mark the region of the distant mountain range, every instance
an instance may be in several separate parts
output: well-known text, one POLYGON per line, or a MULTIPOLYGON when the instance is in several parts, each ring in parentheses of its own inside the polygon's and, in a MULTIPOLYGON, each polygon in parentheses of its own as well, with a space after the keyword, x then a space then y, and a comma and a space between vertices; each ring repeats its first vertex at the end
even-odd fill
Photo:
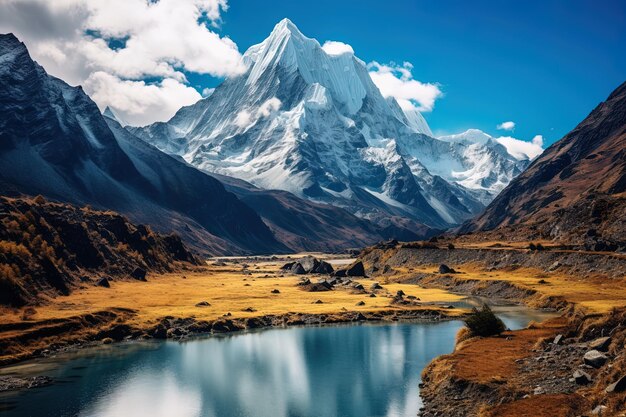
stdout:
POLYGON ((502 229, 512 238, 511 231, 522 237, 553 239, 582 244, 589 250, 626 250, 626 83, 622 83, 604 102, 600 104, 572 131, 551 146, 501 192, 482 214, 461 227, 460 232, 486 231, 502 229))
POLYGON ((478 213, 517 175, 529 164, 529 157, 509 154, 506 148, 478 130, 438 139, 434 138, 424 118, 416 110, 404 111, 393 98, 384 98, 373 82, 364 63, 350 52, 336 54, 325 50, 316 40, 305 37, 290 20, 286 19, 278 24, 266 40, 250 48, 243 56, 249 71, 243 75, 226 80, 208 97, 180 110, 170 121, 128 130, 163 151, 178 156, 202 170, 245 180, 264 190, 284 190, 311 201, 334 205, 383 227, 406 228, 408 218, 412 229, 444 229, 468 219, 478 213))
POLYGON ((510 154, 505 147, 479 130, 435 139, 419 111, 403 111, 394 99, 385 99, 373 83, 364 63, 352 54, 329 55, 315 40, 304 37, 290 21, 282 20, 266 41, 249 49, 243 57, 250 70, 244 75, 225 80, 211 96, 179 111, 170 121, 141 128, 127 126, 109 107, 101 114, 93 101, 82 90, 47 74, 30 56, 25 46, 13 35, 0 35, 0 108, 0 193, 4 195, 43 195, 54 200, 118 211, 134 222, 150 224, 158 231, 179 233, 196 251, 215 254, 288 252, 305 250, 338 251, 390 238, 413 240, 430 236, 475 215, 530 162, 528 157, 510 154))

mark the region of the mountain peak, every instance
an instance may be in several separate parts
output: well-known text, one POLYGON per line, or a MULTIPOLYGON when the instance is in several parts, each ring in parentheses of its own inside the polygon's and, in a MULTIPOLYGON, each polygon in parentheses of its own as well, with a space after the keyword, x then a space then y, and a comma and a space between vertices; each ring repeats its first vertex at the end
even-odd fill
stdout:
POLYGON ((27 52, 26 46, 12 33, 6 34, 0 34, 0 56, 5 55, 11 53, 15 54, 19 52, 27 52))
POLYGON ((111 106, 107 106, 103 112, 102 114, 103 116, 113 120, 120 124, 121 126, 125 126, 126 124, 110 107, 111 106))
POLYGON ((287 34, 292 34, 297 35, 302 37, 304 36, 300 31, 296 25, 288 18, 283 18, 280 22, 276 24, 270 36, 278 35, 283 36, 287 34))

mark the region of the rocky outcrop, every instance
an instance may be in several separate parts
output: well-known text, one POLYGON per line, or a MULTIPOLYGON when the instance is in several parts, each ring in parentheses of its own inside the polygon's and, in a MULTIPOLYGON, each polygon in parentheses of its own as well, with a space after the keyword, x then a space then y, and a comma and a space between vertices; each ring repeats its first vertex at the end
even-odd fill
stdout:
POLYGON ((281 270, 290 272, 294 274, 300 275, 305 274, 333 274, 333 267, 327 262, 316 258, 312 256, 306 256, 296 261, 287 263, 282 266, 281 270))

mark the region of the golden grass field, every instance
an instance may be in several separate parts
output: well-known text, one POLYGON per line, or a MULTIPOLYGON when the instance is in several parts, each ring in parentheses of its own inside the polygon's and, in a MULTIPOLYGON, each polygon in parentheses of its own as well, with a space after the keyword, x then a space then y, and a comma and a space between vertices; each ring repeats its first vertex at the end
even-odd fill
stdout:
MULTIPOLYGON (((247 275, 240 265, 230 264, 224 267, 208 266, 205 271, 154 275, 148 275, 148 282, 128 281, 111 281, 111 288, 91 286, 77 289, 69 296, 52 298, 46 305, 37 307, 33 320, 43 320, 53 318, 62 318, 116 307, 134 309, 137 313, 130 323, 139 327, 156 322, 160 318, 167 316, 212 321, 230 312, 232 319, 292 312, 312 314, 335 313, 345 310, 354 311, 372 311, 387 310, 401 307, 392 307, 386 293, 393 294, 400 290, 420 298, 423 303, 443 303, 457 301, 464 297, 442 290, 421 288, 415 285, 396 283, 385 285, 376 298, 372 298, 367 294, 357 294, 345 289, 322 292, 306 292, 296 285, 301 277, 287 274, 282 277, 278 275, 279 264, 266 262, 250 265, 247 275), (203 300, 211 305, 202 308, 195 305, 203 300), (355 306, 360 301, 366 302, 364 306, 355 306), (279 289, 279 294, 272 294, 273 289, 279 289), (318 298, 323 304, 313 304, 318 298), (249 308, 257 311, 242 311, 249 308)), ((1 314, 0 323, 20 321, 21 311, 8 309, 1 314)), ((374 281, 370 279, 355 279, 367 289, 374 281)), ((460 309, 446 309, 446 315, 462 314, 460 309)), ((427 308, 432 309, 438 306, 427 305, 422 307, 407 307, 411 309, 427 308)), ((319 277, 311 276, 313 283, 319 277)))
MULTIPOLYGON (((526 288, 534 290, 547 297, 562 297, 566 300, 593 313, 603 313, 619 307, 626 307, 626 280, 596 277, 577 278, 557 273, 548 273, 528 268, 521 268, 512 270, 506 269, 487 271, 479 265, 465 264, 454 267, 459 274, 453 276, 457 279, 485 281, 486 285, 490 281, 505 281, 521 288, 526 288), (539 283, 542 279, 546 283, 539 283)), ((396 268, 400 274, 391 278, 395 281, 401 281, 414 273, 425 273, 432 274, 437 272, 438 266, 419 266, 412 268, 396 268)))

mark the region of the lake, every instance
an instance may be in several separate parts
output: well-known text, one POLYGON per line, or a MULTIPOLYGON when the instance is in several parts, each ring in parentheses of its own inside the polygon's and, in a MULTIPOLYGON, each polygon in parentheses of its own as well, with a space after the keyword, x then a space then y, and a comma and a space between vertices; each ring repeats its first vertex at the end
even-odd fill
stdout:
MULTIPOLYGON (((421 406, 418 387, 421 371, 435 357, 452 351, 456 333, 463 324, 459 321, 435 322, 367 323, 334 326, 281 328, 191 339, 183 342, 136 342, 98 347, 29 362, 0 371, 29 375, 44 374, 56 379, 53 385, 24 391, 0 394, 0 416, 47 417, 53 416, 134 417, 232 417, 389 416, 415 416, 421 406)), ((542 321, 547 314, 522 307, 499 307, 498 314, 511 329, 524 328, 530 320, 542 321)))

